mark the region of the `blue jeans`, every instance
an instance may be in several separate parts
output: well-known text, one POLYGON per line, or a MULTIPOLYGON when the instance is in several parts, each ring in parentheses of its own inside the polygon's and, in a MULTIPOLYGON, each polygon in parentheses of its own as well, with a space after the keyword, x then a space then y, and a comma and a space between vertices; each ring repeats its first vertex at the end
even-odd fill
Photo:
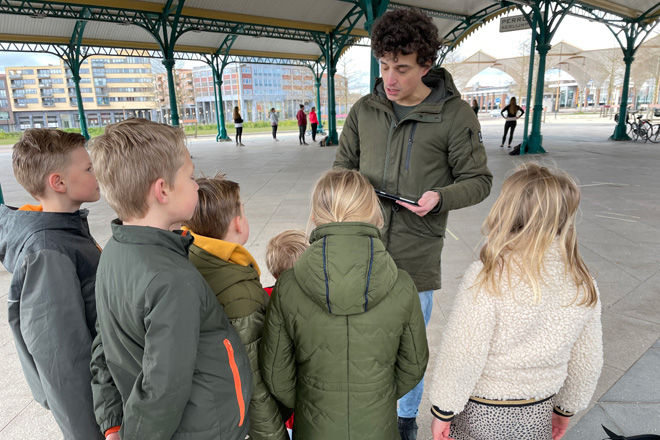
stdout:
MULTIPOLYGON (((398 417, 413 418, 417 416, 419 406, 421 402, 424 386, 424 377, 411 391, 410 391, 398 401, 398 417)), ((420 301, 425 324, 426 327, 430 321, 433 305, 433 290, 427 291, 419 292, 420 301)))

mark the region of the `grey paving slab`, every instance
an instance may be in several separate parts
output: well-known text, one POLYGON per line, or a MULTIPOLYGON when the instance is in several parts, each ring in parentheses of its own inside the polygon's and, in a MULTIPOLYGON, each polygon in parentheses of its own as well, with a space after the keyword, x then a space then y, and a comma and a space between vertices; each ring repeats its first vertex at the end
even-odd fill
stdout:
POLYGON ((622 299, 615 303, 613 307, 617 312, 621 314, 657 324, 660 324, 660 272, 657 272, 632 291, 630 295, 626 295, 622 299))
POLYGON ((660 325, 651 323, 627 316, 608 311, 602 314, 603 334, 603 340, 605 364, 624 370, 628 370, 653 344, 657 339, 660 334, 660 325))
POLYGON ((660 402, 660 349, 650 349, 627 371, 625 375, 616 382, 600 399, 600 403, 623 402, 660 402))
POLYGON ((626 402, 624 403, 599 403, 599 405, 610 418, 616 421, 620 431, 615 432, 620 435, 631 436, 645 434, 660 434, 660 403, 646 403, 626 402))
POLYGON ((601 426, 602 424, 618 434, 624 432, 617 423, 620 418, 613 418, 599 405, 595 405, 591 411, 574 424, 569 425, 569 430, 562 440, 599 440, 607 437, 601 426))
MULTIPOLYGON (((605 351, 605 366, 592 402, 593 410, 576 415, 566 438, 583 440, 605 438, 598 421, 604 421, 614 429, 627 428, 626 422, 620 419, 625 412, 611 410, 598 400, 617 382, 627 383, 626 370, 633 376, 638 373, 631 366, 653 346, 660 348, 660 323, 657 319, 657 272, 660 267, 660 226, 657 221, 660 216, 660 175, 657 171, 660 158, 658 145, 606 142, 613 129, 612 123, 593 123, 586 127, 570 123, 548 123, 543 126, 544 146, 550 153, 545 156, 510 157, 506 149, 499 149, 502 121, 485 120, 482 127, 490 167, 494 175, 492 193, 482 204, 450 213, 442 262, 443 288, 434 294, 434 312, 427 331, 431 352, 429 370, 433 368, 436 350, 459 283, 468 265, 477 257, 482 238, 480 231, 482 223, 499 192, 504 179, 519 162, 536 161, 549 166, 558 166, 574 174, 582 185, 581 219, 578 225, 580 249, 589 268, 597 277, 605 312, 603 316, 605 351)), ((332 165, 336 147, 299 147, 295 134, 282 134, 282 142, 272 143, 267 135, 250 135, 245 137, 246 147, 237 148, 230 143, 216 143, 208 139, 190 141, 190 149, 198 175, 212 176, 220 171, 240 184, 251 232, 246 248, 252 252, 261 268, 263 284, 268 285, 273 282, 265 266, 265 247, 270 238, 285 228, 307 228, 311 189, 318 176, 332 165)), ((50 414, 33 401, 22 375, 6 320, 6 307, 0 307, 0 440, 55 438, 61 437, 50 414)), ((12 205, 32 203, 30 196, 12 179, 10 149, 0 147, 0 177, 6 202, 12 205)), ((103 199, 90 205, 90 227, 98 242, 104 246, 110 236, 109 222, 115 215, 103 199)), ((418 419, 420 439, 430 439, 430 416, 426 391, 418 419)), ((5 299, 10 275, 0 269, 0 300, 5 299)), ((652 414, 652 407, 639 408, 643 414, 652 414)))

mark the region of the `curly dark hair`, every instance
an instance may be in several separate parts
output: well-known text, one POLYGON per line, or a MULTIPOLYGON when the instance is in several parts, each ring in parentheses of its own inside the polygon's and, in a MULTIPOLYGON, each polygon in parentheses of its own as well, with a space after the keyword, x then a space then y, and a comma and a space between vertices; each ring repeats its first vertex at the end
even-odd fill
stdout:
POLYGON ((413 53, 417 53, 417 63, 421 66, 431 66, 437 57, 437 53, 441 45, 437 27, 427 15, 415 8, 408 8, 389 11, 379 18, 373 25, 371 36, 371 47, 376 59, 388 54, 395 58, 400 54, 409 55, 413 53))

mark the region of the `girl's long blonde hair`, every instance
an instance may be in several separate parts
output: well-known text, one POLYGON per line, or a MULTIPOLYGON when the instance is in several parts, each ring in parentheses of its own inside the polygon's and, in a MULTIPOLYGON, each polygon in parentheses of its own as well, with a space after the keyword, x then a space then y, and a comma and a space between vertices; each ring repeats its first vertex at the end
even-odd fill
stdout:
POLYGON ((500 194, 485 221, 481 231, 487 236, 487 241, 481 250, 480 257, 483 267, 475 283, 477 290, 481 288, 494 295, 499 295, 503 272, 516 273, 531 284, 536 302, 540 299, 540 282, 544 269, 544 257, 554 240, 558 240, 561 255, 565 265, 565 275, 574 281, 578 288, 575 299, 579 305, 595 306, 597 299, 597 292, 592 278, 578 251, 575 220, 580 200, 580 193, 576 182, 568 175, 562 171, 553 172, 535 163, 528 163, 519 165, 512 175, 505 180, 500 194))
POLYGON ((331 170, 324 173, 317 182, 313 191, 311 205, 310 226, 320 226, 324 224, 335 222, 364 222, 373 224, 380 229, 384 225, 381 206, 373 187, 365 177, 355 170, 331 170))
POLYGON ((235 106, 233 110, 233 119, 237 119, 240 118, 239 107, 237 106, 235 106))
POLYGON ((517 102, 515 97, 512 97, 508 106, 507 105, 509 113, 510 114, 512 115, 518 112, 518 107, 517 102))

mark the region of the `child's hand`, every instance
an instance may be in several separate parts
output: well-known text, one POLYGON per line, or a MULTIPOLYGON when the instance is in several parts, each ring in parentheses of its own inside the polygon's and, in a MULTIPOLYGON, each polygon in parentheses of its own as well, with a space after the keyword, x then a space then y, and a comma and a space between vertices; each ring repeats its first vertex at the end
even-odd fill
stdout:
POLYGON ((441 420, 434 417, 432 421, 431 427, 431 431, 433 436, 433 440, 454 440, 449 437, 450 428, 451 422, 446 422, 441 420))
POLYGON ((437 192, 433 191, 426 191, 418 201, 419 207, 408 203, 397 201, 396 203, 408 209, 416 214, 421 217, 425 216, 425 215, 436 207, 440 201, 440 196, 437 192))
POLYGON ((570 422, 570 418, 568 417, 561 416, 553 412, 552 417, 552 436, 553 440, 558 440, 562 438, 566 432, 570 422))

